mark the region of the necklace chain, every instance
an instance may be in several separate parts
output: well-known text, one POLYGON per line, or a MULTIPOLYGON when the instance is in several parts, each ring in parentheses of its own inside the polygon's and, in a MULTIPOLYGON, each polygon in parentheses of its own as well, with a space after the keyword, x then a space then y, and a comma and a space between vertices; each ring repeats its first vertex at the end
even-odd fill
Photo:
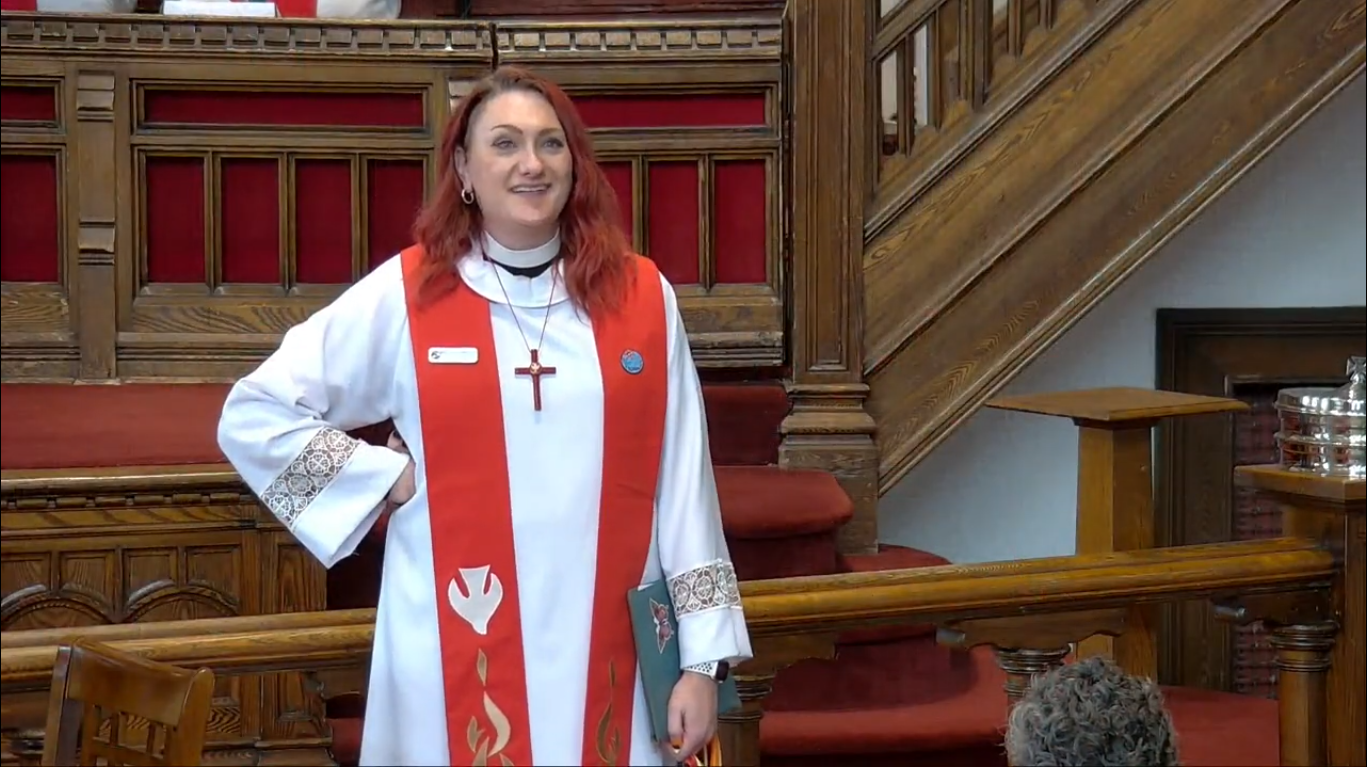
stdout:
POLYGON ((546 331, 558 281, 558 271, 553 263, 551 266, 552 280, 550 292, 547 302, 540 335, 537 345, 533 347, 529 342, 516 312, 516 308, 512 303, 508 293, 501 279, 500 268, 497 264, 493 264, 496 279, 505 298, 505 302, 509 305, 515 324, 529 353, 538 352, 543 343, 546 331))

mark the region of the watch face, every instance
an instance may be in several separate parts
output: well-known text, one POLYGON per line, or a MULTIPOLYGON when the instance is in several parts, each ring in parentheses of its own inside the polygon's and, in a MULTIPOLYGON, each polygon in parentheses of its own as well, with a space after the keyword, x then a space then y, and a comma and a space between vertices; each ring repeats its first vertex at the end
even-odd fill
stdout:
POLYGON ((716 680, 720 682, 726 680, 729 674, 729 663, 725 661, 722 661, 717 664, 715 675, 716 680))

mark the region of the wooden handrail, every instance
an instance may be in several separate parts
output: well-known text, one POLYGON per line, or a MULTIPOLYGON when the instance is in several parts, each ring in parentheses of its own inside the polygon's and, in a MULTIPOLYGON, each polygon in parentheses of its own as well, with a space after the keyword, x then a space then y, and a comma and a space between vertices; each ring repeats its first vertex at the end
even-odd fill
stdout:
MULTIPOLYGON (((1140 601, 1173 601, 1239 591, 1312 587, 1334 575, 1333 555, 1306 540, 1280 539, 1086 556, 750 582, 741 585, 748 623, 756 636, 825 631, 875 622, 928 622, 977 617, 1086 610, 1140 601)), ((78 634, 97 633, 118 649, 177 665, 207 665, 218 671, 237 673, 310 669, 351 663, 371 652, 374 609, 262 617, 181 621, 132 627, 98 627, 84 630, 52 629, 35 632, 48 645, 7 634, 0 662, 0 684, 7 687, 45 681, 50 675, 58 644, 78 634), (225 626, 240 627, 245 621, 257 621, 257 630, 222 633, 225 626), (120 636, 113 628, 131 629, 120 636)))
POLYGON ((753 636, 835 630, 878 622, 932 622, 949 619, 1089 610, 1140 602, 1175 601, 1250 590, 1293 588, 1328 582, 1335 573, 1333 556, 1308 539, 1278 539, 1054 558, 996 564, 933 567, 878 573, 811 577, 742 584, 747 623, 753 636))
POLYGON ((8 498, 21 498, 59 493, 110 493, 115 494, 169 491, 190 487, 200 494, 218 489, 247 492, 246 485, 231 465, 225 463, 75 469, 71 468, 8 470, 0 471, 0 492, 8 498))
MULTIPOLYGON (((327 612, 299 613, 293 617, 315 620, 321 624, 302 628, 278 628, 222 635, 196 633, 107 642, 111 647, 157 661, 181 666, 208 667, 216 672, 247 673, 317 669, 350 665, 370 654, 374 636, 374 622, 322 626, 319 617, 331 615, 327 612)), ((6 649, 0 657, 0 684, 7 688, 47 681, 51 676, 58 645, 43 645, 6 649)), ((198 621, 176 621, 192 631, 198 621)))
POLYGON ((279 629, 294 631, 313 628, 373 624, 375 619, 375 609, 363 609, 286 613, 262 616, 248 616, 104 625, 76 628, 57 628, 0 632, 0 650, 65 644, 77 637, 87 637, 105 643, 139 640, 166 639, 191 636, 247 634, 279 629))

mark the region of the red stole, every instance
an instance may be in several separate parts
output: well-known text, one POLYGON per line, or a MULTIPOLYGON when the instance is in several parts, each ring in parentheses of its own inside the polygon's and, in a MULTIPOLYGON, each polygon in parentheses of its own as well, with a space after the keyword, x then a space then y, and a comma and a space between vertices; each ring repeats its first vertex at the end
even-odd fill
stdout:
MULTIPOLYGON (((496 359, 489 302, 464 284, 435 303, 418 309, 416 298, 420 246, 402 252, 423 435, 427 493, 429 502, 451 765, 532 765, 522 639, 499 370, 527 364, 525 359, 496 359), (457 614, 452 603, 492 599, 501 587, 502 598, 486 628, 457 614), (473 347, 479 360, 473 364, 434 364, 427 359, 430 348, 473 347)), ((604 396, 604 455, 582 765, 624 765, 629 759, 636 659, 626 598, 627 590, 640 586, 650 542, 668 396, 668 344, 663 292, 658 272, 648 259, 635 257, 636 277, 621 313, 593 322, 604 396)), ((547 360, 564 370, 584 360, 547 360)), ((556 386, 553 376, 542 385, 556 386)))

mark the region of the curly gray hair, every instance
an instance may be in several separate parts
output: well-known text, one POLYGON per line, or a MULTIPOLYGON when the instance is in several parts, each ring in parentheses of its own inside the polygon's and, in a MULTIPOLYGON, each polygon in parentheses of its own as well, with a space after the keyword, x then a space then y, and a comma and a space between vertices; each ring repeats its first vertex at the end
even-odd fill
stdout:
POLYGON ((1173 725, 1157 685, 1147 679, 1128 675, 1108 659, 1097 657, 1069 664, 1037 677, 1020 702, 1011 711, 1005 740, 1008 762, 1014 767, 1175 767, 1179 765, 1173 725))

